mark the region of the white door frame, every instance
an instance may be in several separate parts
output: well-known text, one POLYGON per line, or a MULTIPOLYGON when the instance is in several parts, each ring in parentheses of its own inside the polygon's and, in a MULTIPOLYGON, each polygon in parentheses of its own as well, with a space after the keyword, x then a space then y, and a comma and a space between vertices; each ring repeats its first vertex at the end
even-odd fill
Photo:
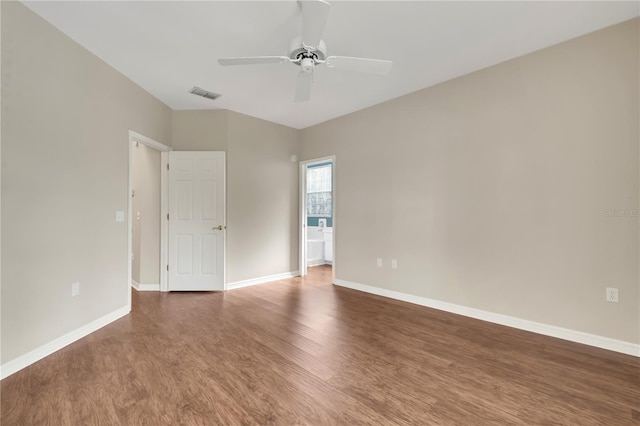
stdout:
POLYGON ((160 281, 160 291, 167 292, 167 272, 166 268, 168 257, 167 249, 168 221, 165 219, 168 212, 167 193, 167 172, 165 164, 168 162, 168 153, 172 148, 136 132, 129 129, 129 150, 128 173, 128 225, 127 229, 128 241, 127 253, 128 265, 128 280, 129 284, 128 299, 128 305, 131 310, 132 267, 132 261, 131 257, 132 249, 132 211, 133 205, 132 201, 133 181, 132 176, 133 150, 136 143, 144 144, 149 147, 160 151, 161 158, 160 189, 160 201, 161 205, 160 212, 160 269, 159 273, 160 281))
POLYGON ((336 155, 324 157, 302 161, 300 163, 300 170, 299 187, 300 191, 299 226, 300 224, 299 233, 300 237, 299 244, 299 262, 300 276, 307 276, 307 255, 306 251, 307 231, 307 213, 306 209, 307 205, 306 177, 307 165, 325 162, 332 161, 332 225, 333 229, 332 248, 333 257, 332 266, 332 282, 335 281, 336 261, 336 220, 335 216, 336 208, 336 155))

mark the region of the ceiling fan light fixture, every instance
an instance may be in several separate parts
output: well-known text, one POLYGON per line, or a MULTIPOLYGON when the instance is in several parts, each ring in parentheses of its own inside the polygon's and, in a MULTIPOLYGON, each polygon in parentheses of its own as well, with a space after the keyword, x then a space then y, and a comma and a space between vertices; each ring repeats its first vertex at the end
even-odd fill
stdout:
POLYGON ((310 58, 303 58, 300 63, 301 68, 302 72, 306 73, 307 74, 312 73, 314 68, 315 63, 314 59, 310 58))
POLYGON ((220 97, 222 95, 216 93, 205 90, 196 86, 194 86, 190 91, 189 89, 189 93, 209 99, 214 100, 220 97))

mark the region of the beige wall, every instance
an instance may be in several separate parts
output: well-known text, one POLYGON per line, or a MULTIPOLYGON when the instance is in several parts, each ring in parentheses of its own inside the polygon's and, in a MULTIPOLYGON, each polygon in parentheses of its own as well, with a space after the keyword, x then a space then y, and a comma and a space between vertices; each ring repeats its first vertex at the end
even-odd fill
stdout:
POLYGON ((132 177, 134 193, 132 211, 132 225, 133 235, 132 242, 134 258, 132 264, 132 279, 141 284, 149 284, 160 285, 160 184, 161 162, 160 152, 143 144, 139 144, 132 149, 132 177))
POLYGON ((210 111, 175 111, 173 117, 173 147, 177 150, 218 150, 227 152, 227 282, 229 283, 298 270, 298 176, 297 163, 290 163, 291 154, 298 154, 300 131, 280 125, 230 111, 214 110, 210 111))
POLYGON ((228 282, 233 282, 298 270, 298 165, 289 161, 292 154, 298 155, 300 131, 280 125, 229 111, 228 168, 227 176, 228 224, 227 260, 228 282))
POLYGON ((2 220, 2 347, 1 362, 5 363, 127 305, 127 223, 115 223, 115 211, 127 211, 128 159, 128 129, 134 130, 166 144, 171 139, 171 110, 120 74, 17 2, 1 2, 2 12, 2 220), (80 282, 80 297, 71 298, 71 285, 80 282))
POLYGON ((606 210, 638 210, 638 117, 639 33, 636 19, 307 129, 302 131, 302 160, 336 154, 336 278, 631 342, 640 343, 638 217, 608 217, 606 210), (620 288, 620 303, 606 303, 604 290, 608 286, 620 288), (384 268, 376 268, 376 257, 384 258, 384 268), (389 269, 392 258, 398 259, 398 270, 389 269))
POLYGON ((190 110, 186 111, 173 111, 172 122, 172 145, 175 150, 188 151, 226 151, 227 147, 228 131, 228 119, 229 111, 225 110, 190 110))

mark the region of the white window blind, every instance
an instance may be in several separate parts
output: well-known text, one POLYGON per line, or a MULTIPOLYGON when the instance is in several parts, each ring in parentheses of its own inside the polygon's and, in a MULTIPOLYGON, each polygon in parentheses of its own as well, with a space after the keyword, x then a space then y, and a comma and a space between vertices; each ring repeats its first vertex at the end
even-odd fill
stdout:
POLYGON ((307 215, 311 217, 331 217, 332 211, 332 165, 328 164, 323 166, 308 168, 307 171, 307 215))
POLYGON ((327 192, 331 192, 332 188, 332 180, 331 165, 327 165, 308 169, 307 180, 307 193, 327 192))

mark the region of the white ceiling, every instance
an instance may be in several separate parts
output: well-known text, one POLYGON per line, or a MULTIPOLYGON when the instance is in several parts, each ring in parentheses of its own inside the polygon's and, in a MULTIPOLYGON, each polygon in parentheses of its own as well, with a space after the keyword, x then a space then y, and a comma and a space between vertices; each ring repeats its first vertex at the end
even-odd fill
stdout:
POLYGON ((438 83, 638 16, 640 7, 637 1, 506 2, 368 1, 333 1, 324 35, 329 54, 393 60, 394 66, 388 77, 335 71, 317 66, 310 102, 294 104, 293 97, 298 67, 289 63, 232 67, 221 67, 215 59, 236 56, 287 55, 290 40, 300 34, 301 14, 297 1, 237 1, 133 1, 127 2, 69 1, 22 2, 31 9, 173 109, 228 109, 296 128, 304 128, 438 83), (213 102, 187 93, 194 85, 224 95, 213 102))

